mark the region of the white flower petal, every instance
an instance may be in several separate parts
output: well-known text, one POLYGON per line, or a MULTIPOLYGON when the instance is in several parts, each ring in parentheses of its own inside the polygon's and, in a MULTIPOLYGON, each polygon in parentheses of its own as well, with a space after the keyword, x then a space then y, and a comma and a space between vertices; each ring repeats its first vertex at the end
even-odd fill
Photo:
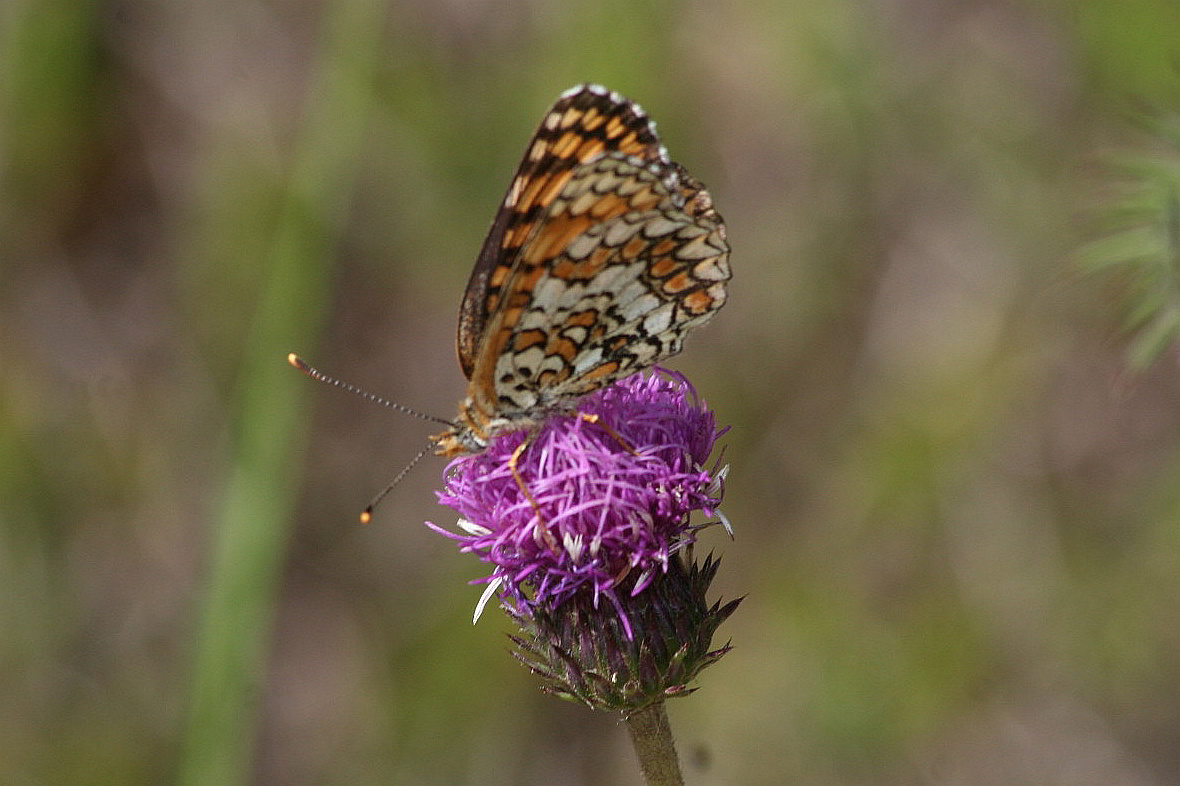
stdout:
POLYGON ((727 516, 719 510, 714 513, 719 519, 722 525, 732 539, 734 536, 734 532, 731 524, 727 516))
POLYGON ((712 484, 710 485, 709 492, 711 496, 715 496, 721 491, 723 482, 728 476, 730 465, 727 464, 721 468, 714 477, 712 484))
POLYGON ((582 535, 576 535, 572 533, 566 533, 563 537, 563 546, 573 562, 578 563, 584 547, 584 539, 582 535))
POLYGON ((476 524, 468 520, 460 518, 456 521, 456 526, 471 535, 476 536, 485 536, 491 534, 490 530, 482 526, 476 524))
POLYGON ((494 595, 496 591, 503 583, 503 579, 498 577, 489 582, 476 606, 473 618, 473 625, 477 623, 487 604, 494 595))

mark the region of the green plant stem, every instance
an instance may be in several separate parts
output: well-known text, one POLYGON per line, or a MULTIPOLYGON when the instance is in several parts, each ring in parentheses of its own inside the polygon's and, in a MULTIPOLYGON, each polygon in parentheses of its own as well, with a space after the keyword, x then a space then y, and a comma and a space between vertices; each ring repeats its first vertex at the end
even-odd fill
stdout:
POLYGON ((308 96, 302 132, 295 153, 282 209, 265 254, 266 278, 243 355, 243 369, 233 426, 234 442, 227 486, 215 530, 207 584, 194 650, 188 715, 176 782, 182 786, 234 786, 248 781, 258 705, 265 676, 267 646, 295 496, 295 481, 304 413, 301 377, 284 361, 293 344, 308 347, 326 308, 333 228, 347 204, 372 95, 372 82, 379 60, 384 5, 373 0, 349 0, 328 5, 322 49, 308 96))
POLYGON ((648 786, 683 786, 683 780, 664 702, 659 702, 626 716, 628 730, 648 786))

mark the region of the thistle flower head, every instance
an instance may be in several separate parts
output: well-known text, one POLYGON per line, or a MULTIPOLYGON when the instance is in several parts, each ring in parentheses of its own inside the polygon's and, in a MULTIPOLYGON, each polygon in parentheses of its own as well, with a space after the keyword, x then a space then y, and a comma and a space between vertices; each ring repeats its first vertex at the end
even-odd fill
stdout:
POLYGON ((483 452, 454 459, 446 469, 440 501, 459 512, 459 533, 428 524, 489 564, 488 588, 475 614, 497 590, 504 610, 520 624, 520 634, 512 636, 518 658, 543 679, 545 691, 601 709, 633 712, 673 696, 686 695, 698 673, 729 650, 728 645, 710 651, 711 636, 740 602, 707 604, 705 596, 719 563, 710 556, 702 565, 692 562, 690 547, 703 524, 693 525, 689 517, 698 510, 730 527, 719 511, 726 470, 705 465, 722 430, 683 375, 660 370, 628 377, 581 400, 577 413, 553 414, 534 431, 517 431, 494 438, 483 452))
POLYGON ((440 502, 459 512, 459 533, 428 525, 459 542, 462 551, 474 553, 493 567, 486 580, 514 606, 554 608, 581 590, 590 590, 595 607, 604 598, 621 612, 617 594, 623 585, 633 596, 642 592, 656 575, 667 570, 671 556, 694 541, 697 527, 688 520, 695 510, 714 517, 723 493, 724 470, 705 467, 719 433, 714 416, 683 376, 665 370, 632 376, 582 399, 576 413, 551 415, 534 433, 524 429, 494 438, 483 453, 458 457, 447 466, 440 502))

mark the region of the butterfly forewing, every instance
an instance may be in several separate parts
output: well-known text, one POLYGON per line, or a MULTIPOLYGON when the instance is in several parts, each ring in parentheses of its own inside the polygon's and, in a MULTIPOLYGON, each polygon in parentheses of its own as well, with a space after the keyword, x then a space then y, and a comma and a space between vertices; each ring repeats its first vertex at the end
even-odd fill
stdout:
POLYGON ((586 84, 565 92, 548 112, 530 142, 473 268, 460 310, 457 345, 460 364, 465 376, 471 377, 487 321, 501 303, 501 295, 511 284, 520 251, 539 231, 538 219, 561 191, 578 165, 615 151, 645 161, 667 161, 653 125, 637 104, 602 88, 586 84))

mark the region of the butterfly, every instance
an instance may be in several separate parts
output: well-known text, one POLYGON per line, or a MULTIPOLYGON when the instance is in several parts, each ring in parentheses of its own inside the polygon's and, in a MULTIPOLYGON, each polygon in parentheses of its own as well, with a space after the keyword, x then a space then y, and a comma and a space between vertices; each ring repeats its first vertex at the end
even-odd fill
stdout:
POLYGON ((459 362, 469 384, 452 427, 432 437, 438 454, 450 456, 481 451, 496 435, 529 427, 554 412, 570 410, 580 397, 680 352, 685 334, 708 321, 725 302, 730 271, 725 227, 703 185, 668 157, 651 121, 638 104, 599 85, 574 86, 557 99, 532 138, 475 263, 460 307, 457 343, 459 362))

